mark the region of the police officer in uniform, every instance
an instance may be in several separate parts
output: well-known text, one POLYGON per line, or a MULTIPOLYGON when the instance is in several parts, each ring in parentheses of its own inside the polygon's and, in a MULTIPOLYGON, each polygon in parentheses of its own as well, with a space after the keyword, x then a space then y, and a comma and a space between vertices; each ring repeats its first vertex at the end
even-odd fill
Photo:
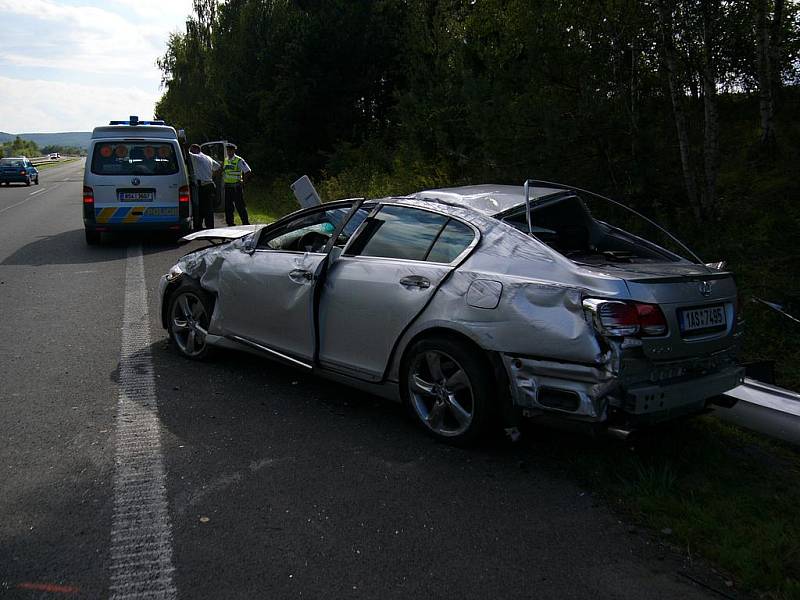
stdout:
POLYGON ((237 147, 233 144, 227 144, 226 155, 223 166, 223 178, 225 189, 225 214, 227 226, 234 226, 234 205, 243 224, 249 224, 249 219, 243 195, 243 183, 249 179, 252 173, 246 161, 235 153, 237 147))

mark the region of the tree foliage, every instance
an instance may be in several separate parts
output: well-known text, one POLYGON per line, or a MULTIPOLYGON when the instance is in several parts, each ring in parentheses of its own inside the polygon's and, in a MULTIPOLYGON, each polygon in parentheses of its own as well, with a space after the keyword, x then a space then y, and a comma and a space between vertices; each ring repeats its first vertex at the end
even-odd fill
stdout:
POLYGON ((380 149, 366 158, 371 167, 391 170, 399 159, 423 160, 445 169, 454 180, 490 178, 517 181, 530 175, 560 178, 632 198, 684 198, 679 208, 702 218, 718 215, 716 192, 720 160, 720 103, 746 103, 754 124, 761 118, 749 101, 765 83, 761 55, 769 55, 773 98, 783 86, 795 87, 800 46, 797 4, 780 0, 676 0, 591 0, 530 2, 526 0, 227 0, 197 0, 184 32, 172 36, 160 64, 165 91, 156 112, 200 139, 228 138, 240 144, 262 173, 326 173, 333 176, 354 164, 346 164, 354 149, 380 149), (759 53, 760 23, 769 22, 773 44, 759 53))
POLYGON ((18 136, 14 140, 2 144, 2 153, 0 156, 13 157, 25 156, 30 158, 40 156, 41 152, 36 143, 28 140, 24 140, 18 136))

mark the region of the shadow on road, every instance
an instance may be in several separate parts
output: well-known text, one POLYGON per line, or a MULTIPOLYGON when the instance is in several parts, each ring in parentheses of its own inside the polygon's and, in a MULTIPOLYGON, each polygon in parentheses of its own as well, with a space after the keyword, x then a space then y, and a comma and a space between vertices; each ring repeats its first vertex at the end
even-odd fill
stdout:
POLYGON ((104 235, 102 244, 95 246, 87 246, 82 228, 53 235, 40 237, 21 247, 3 261, 0 265, 37 266, 67 264, 83 264, 109 262, 126 258, 126 253, 128 245, 141 244, 146 255, 173 249, 177 246, 173 234, 124 234, 104 235))

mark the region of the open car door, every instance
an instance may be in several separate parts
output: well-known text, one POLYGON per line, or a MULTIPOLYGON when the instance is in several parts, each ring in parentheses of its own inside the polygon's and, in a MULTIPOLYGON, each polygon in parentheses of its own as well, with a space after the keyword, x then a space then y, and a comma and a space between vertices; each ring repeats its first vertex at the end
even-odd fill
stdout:
POLYGON ((215 328, 234 341, 310 368, 317 362, 318 344, 317 305, 319 301, 319 285, 324 282, 332 252, 346 244, 350 235, 367 216, 368 210, 362 207, 364 199, 333 203, 299 213, 262 231, 253 247, 242 246, 241 251, 230 253, 221 266, 215 328))
MULTIPOLYGON (((223 166, 225 158, 225 149, 228 142, 225 140, 218 140, 204 143, 200 145, 202 152, 206 154, 223 166)), ((214 212, 224 212, 225 202, 225 191, 223 181, 223 170, 221 169, 213 177, 216 189, 216 196, 214 204, 214 212)))

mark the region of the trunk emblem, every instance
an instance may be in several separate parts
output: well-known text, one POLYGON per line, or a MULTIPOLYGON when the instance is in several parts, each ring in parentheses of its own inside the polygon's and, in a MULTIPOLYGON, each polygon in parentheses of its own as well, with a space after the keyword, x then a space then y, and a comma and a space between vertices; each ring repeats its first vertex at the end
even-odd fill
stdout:
POLYGON ((701 281, 698 287, 699 291, 702 296, 707 297, 711 294, 711 281, 701 281))
POLYGON ((137 177, 135 177, 131 179, 131 183, 132 185, 137 186, 140 184, 140 179, 137 177))

